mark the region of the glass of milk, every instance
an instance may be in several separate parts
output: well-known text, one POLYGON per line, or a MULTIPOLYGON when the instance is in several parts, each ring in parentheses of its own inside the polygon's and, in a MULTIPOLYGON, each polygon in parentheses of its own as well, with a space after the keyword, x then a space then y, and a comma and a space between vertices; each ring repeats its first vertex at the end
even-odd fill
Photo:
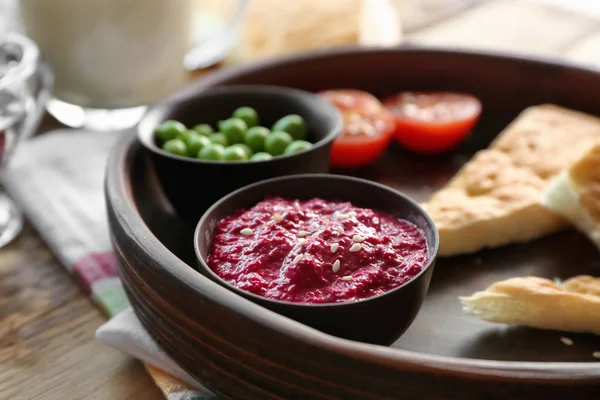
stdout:
POLYGON ((235 43, 247 0, 231 0, 231 11, 225 22, 209 36, 196 26, 212 0, 19 0, 19 10, 24 32, 37 43, 43 59, 51 65, 55 74, 54 97, 48 102, 47 109, 60 121, 69 126, 105 130, 121 129, 134 125, 141 118, 146 106, 170 94, 185 84, 188 77, 186 70, 206 66, 219 61, 235 43))

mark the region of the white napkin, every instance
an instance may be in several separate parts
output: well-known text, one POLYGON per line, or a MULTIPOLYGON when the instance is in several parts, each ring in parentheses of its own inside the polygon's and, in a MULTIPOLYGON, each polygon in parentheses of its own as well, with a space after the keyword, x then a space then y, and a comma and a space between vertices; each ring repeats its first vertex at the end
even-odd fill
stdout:
POLYGON ((111 251, 103 192, 104 172, 109 151, 117 138, 124 133, 118 132, 95 133, 91 131, 60 129, 20 143, 9 163, 3 182, 10 194, 20 206, 45 241, 65 267, 72 273, 73 265, 90 254, 111 251))
POLYGON ((103 343, 128 354, 146 363, 157 367, 192 386, 207 395, 213 394, 196 380, 190 376, 165 354, 154 341, 143 327, 131 307, 130 307, 115 316, 99 328, 96 332, 96 338, 103 343))
POLYGON ((131 310, 119 277, 110 241, 103 190, 104 174, 109 151, 115 142, 125 132, 97 132, 61 129, 24 141, 17 146, 16 152, 2 178, 7 190, 67 270, 107 316, 115 318, 99 329, 98 338, 102 341, 171 374, 198 389, 182 388, 166 392, 164 387, 159 386, 169 400, 217 400, 215 396, 188 375, 164 354, 151 339, 131 310))

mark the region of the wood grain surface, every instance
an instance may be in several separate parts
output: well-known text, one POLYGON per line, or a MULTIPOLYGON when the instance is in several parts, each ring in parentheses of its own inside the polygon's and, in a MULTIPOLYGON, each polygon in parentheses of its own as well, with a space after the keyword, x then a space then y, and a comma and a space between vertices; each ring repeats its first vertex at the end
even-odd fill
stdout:
POLYGON ((70 276, 47 249, 30 226, 26 226, 21 236, 0 253, 0 398, 5 399, 158 399, 163 398, 141 363, 94 340, 94 332, 105 320, 88 298, 82 295, 70 276))
MULTIPOLYGON (((69 275, 52 255, 32 228, 28 225, 18 240, 0 252, 0 399, 150 399, 160 399, 160 395, 140 363, 94 341, 93 332, 105 320, 85 296, 81 294, 69 275)), ((416 43, 471 47, 495 50, 517 51, 561 57, 600 68, 600 13, 577 9, 581 1, 551 0, 392 0, 399 10, 407 40, 416 43)), ((61 126, 53 119, 47 116, 40 130, 44 132, 61 126)), ((9 14, 0 12, 0 21, 9 14)), ((1 0, 0 8, 10 1, 1 0)))

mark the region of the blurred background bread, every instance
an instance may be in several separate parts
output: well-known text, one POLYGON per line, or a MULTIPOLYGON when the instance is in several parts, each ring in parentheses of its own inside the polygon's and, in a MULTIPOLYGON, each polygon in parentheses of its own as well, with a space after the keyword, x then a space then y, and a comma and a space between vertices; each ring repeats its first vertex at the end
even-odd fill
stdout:
POLYGON ((241 43, 229 61, 236 62, 306 50, 353 45, 374 46, 393 46, 400 43, 402 35, 400 23, 396 10, 388 0, 250 0, 241 32, 241 43))

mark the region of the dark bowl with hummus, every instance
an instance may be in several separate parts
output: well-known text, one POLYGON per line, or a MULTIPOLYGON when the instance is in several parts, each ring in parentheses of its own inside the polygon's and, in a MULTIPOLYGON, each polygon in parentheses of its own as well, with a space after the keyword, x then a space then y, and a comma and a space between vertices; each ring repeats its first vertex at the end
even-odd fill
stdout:
POLYGON ((201 272, 219 284, 271 310, 327 333, 351 340, 387 345, 393 343, 406 331, 418 313, 427 292, 436 259, 439 239, 434 223, 419 205, 403 194, 386 186, 365 180, 341 175, 307 174, 270 179, 249 185, 220 199, 199 219, 194 238, 195 250, 201 272))
POLYGON ((304 91, 280 86, 258 85, 233 85, 204 91, 185 91, 150 108, 138 125, 137 130, 138 139, 152 159, 152 164, 165 195, 177 213, 185 219, 195 221, 217 200, 235 190, 254 182, 274 177, 295 174, 328 172, 330 149, 333 141, 342 128, 342 118, 337 109, 314 94, 304 91), (203 160, 175 155, 162 150, 155 142, 155 129, 163 122, 170 119, 180 121, 189 127, 199 123, 208 123, 215 127, 218 121, 229 118, 233 110, 242 106, 252 107, 259 113, 262 125, 270 126, 284 115, 299 114, 306 123, 307 135, 306 140, 313 144, 310 149, 294 154, 277 156, 265 161, 226 162, 203 160))

